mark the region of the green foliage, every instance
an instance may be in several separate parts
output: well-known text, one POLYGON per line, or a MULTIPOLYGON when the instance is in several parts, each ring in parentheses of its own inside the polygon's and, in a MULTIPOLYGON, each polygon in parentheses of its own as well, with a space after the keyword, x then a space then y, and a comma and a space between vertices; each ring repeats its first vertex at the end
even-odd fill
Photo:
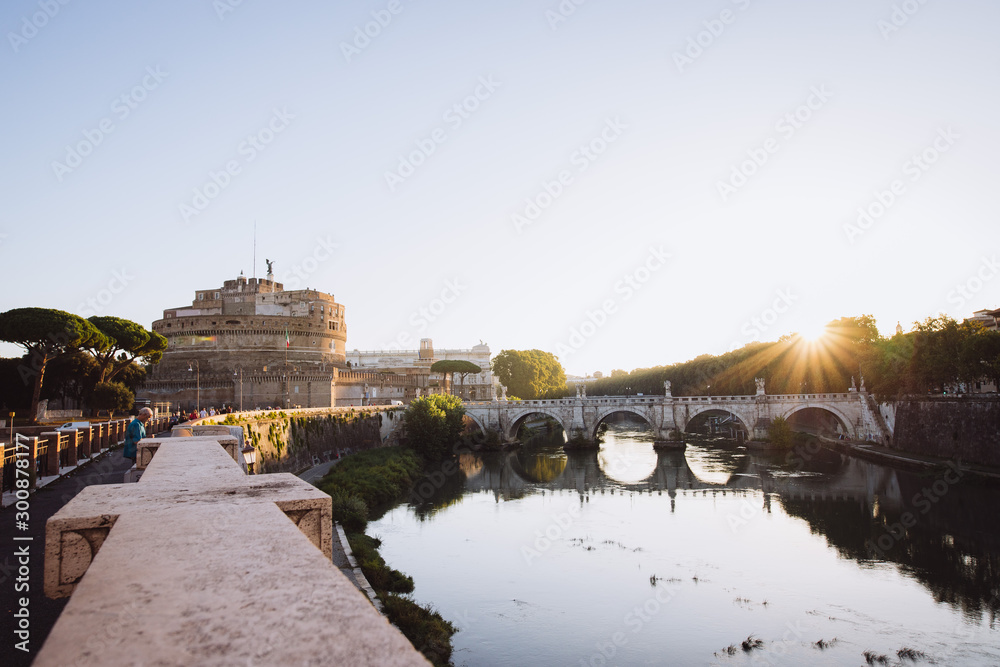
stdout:
POLYGON ((851 377, 865 376, 867 390, 882 401, 906 394, 940 392, 957 383, 971 384, 984 378, 1000 380, 1000 332, 987 331, 977 324, 957 322, 946 315, 915 324, 912 332, 883 338, 878 335, 874 320, 870 315, 833 320, 826 327, 826 335, 816 342, 807 341, 797 335, 787 336, 776 342, 755 342, 719 356, 703 355, 686 362, 624 372, 613 371, 611 375, 588 384, 587 391, 590 396, 635 394, 662 395, 664 380, 671 380, 673 395, 746 395, 755 393, 754 377, 764 377, 768 394, 822 393, 842 393, 851 385, 851 377))
POLYGON ((386 565, 384 560, 378 551, 381 541, 376 538, 358 533, 348 533, 348 539, 353 555, 371 586, 378 592, 401 593, 411 593, 414 589, 414 583, 411 577, 386 565))
POLYGON ((568 392, 565 373, 557 357, 550 353, 534 349, 525 351, 504 350, 494 357, 491 363, 493 372, 497 375, 503 385, 507 387, 509 394, 513 394, 529 400, 542 398, 563 396, 568 392))
POLYGON ((483 370, 478 365, 466 360, 441 360, 432 364, 430 371, 436 373, 440 373, 451 376, 452 381, 451 384, 453 392, 454 378, 456 372, 462 376, 463 382, 466 375, 479 373, 483 370))
POLYGON ((451 664, 451 637, 458 630, 430 607, 422 607, 409 599, 398 595, 387 594, 380 597, 386 616, 410 641, 416 648, 436 666, 446 666, 451 664))
POLYGON ((332 511, 333 521, 342 525, 347 532, 361 533, 366 529, 368 520, 368 507, 362 499, 339 489, 333 489, 330 493, 332 500, 332 511))
POLYGON ((128 366, 137 360, 147 364, 158 363, 167 347, 167 339, 156 332, 148 331, 138 323, 122 318, 110 316, 92 316, 88 320, 103 336, 102 345, 87 345, 86 347, 96 360, 99 368, 98 382, 109 381, 120 375, 128 366))
POLYGON ((113 419, 113 412, 128 410, 132 405, 134 401, 134 394, 120 382, 105 382, 95 385, 91 401, 92 405, 99 410, 107 410, 113 419))
POLYGON ((769 431, 769 438, 772 445, 779 448, 790 448, 793 443, 793 433, 790 426, 784 417, 780 416, 772 419, 769 431))
POLYGON ((420 459, 410 450, 398 447, 381 447, 360 452, 347 457, 331 469, 317 485, 320 489, 334 497, 338 494, 347 497, 356 497, 363 501, 370 512, 382 511, 406 495, 415 479, 419 476, 422 466, 420 459))
POLYGON ((84 348, 102 348, 109 344, 107 338, 91 323, 76 315, 60 310, 30 307, 13 309, 0 314, 0 340, 17 344, 24 348, 28 356, 28 362, 17 367, 23 383, 33 382, 34 386, 31 400, 30 413, 32 420, 37 411, 46 366, 56 355, 69 351, 84 348))
POLYGON ((427 461, 440 461, 451 454, 452 445, 458 441, 464 429, 463 419, 465 410, 460 399, 454 396, 436 394, 413 400, 404 415, 408 445, 427 461))

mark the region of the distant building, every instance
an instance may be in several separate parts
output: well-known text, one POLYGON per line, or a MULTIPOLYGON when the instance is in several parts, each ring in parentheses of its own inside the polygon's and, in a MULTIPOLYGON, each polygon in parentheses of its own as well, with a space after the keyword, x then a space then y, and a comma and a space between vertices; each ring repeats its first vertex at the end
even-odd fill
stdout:
POLYGON ((346 359, 352 370, 373 371, 424 377, 422 386, 427 386, 427 393, 452 393, 466 400, 490 400, 493 395, 490 390, 499 383, 491 371, 491 353, 488 344, 481 343, 468 349, 434 349, 432 339, 426 338, 420 340, 420 348, 416 350, 365 351, 354 350, 346 354, 346 359), (472 362, 482 369, 480 373, 465 376, 464 380, 459 374, 455 376, 453 386, 447 388, 446 383, 451 380, 441 374, 429 372, 433 362, 442 360, 464 360, 472 362))
POLYGON ((982 323, 985 328, 992 330, 1000 330, 1000 309, 991 310, 989 309, 982 309, 974 312, 972 317, 965 321, 982 323))

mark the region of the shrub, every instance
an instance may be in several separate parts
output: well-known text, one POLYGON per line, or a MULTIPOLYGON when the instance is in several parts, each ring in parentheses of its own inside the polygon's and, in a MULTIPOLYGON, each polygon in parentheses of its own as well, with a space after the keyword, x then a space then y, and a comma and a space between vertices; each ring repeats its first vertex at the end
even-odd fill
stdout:
POLYGON ((368 516, 368 508, 365 502, 359 497, 336 490, 331 494, 332 502, 332 511, 333 521, 341 524, 347 532, 363 532, 367 526, 368 516))
POLYGON ((451 636, 458 630, 453 625, 444 619, 430 607, 422 607, 409 599, 398 595, 388 594, 380 596, 387 617, 410 641, 426 657, 436 666, 450 665, 452 649, 451 644, 451 636))

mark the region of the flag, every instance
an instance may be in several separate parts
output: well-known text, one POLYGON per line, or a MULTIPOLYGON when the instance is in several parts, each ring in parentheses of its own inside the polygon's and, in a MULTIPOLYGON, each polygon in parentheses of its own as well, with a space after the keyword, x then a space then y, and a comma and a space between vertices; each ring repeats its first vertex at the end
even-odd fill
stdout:
POLYGON ((286 348, 287 350, 290 346, 290 342, 289 333, 286 327, 286 348))

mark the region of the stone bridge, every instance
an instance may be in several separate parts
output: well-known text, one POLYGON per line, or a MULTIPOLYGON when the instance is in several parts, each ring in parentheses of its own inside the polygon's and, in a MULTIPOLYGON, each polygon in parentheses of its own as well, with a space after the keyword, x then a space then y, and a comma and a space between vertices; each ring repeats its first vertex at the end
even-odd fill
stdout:
POLYGON ((672 396, 668 385, 663 396, 611 396, 587 397, 584 390, 575 397, 559 399, 510 401, 504 400, 465 403, 466 415, 483 430, 494 429, 508 442, 515 440, 520 427, 529 416, 542 415, 557 420, 572 441, 583 443, 594 443, 602 421, 617 413, 628 413, 644 419, 653 430, 655 441, 666 442, 679 441, 698 418, 716 417, 729 422, 743 438, 758 440, 767 440, 772 420, 778 417, 788 419, 804 411, 829 426, 826 430, 841 434, 848 438, 888 442, 893 431, 879 412, 876 403, 864 388, 841 393, 770 395, 765 394, 763 381, 759 381, 757 395, 715 396, 672 396))

